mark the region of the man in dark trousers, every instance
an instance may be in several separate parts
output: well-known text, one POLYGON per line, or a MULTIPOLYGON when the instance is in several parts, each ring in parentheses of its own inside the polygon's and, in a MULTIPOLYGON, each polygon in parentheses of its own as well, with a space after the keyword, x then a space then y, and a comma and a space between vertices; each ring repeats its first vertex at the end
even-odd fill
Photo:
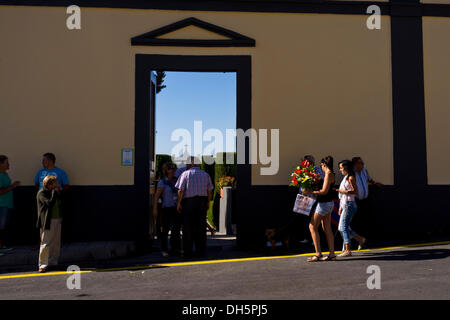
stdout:
POLYGON ((204 256, 206 248, 206 222, 205 218, 212 196, 213 185, 209 174, 200 169, 195 160, 191 169, 182 173, 175 186, 178 190, 178 196, 177 209, 183 216, 183 245, 184 257, 191 257, 193 254, 193 245, 195 245, 195 256, 204 256))
POLYGON ((374 219, 374 213, 372 209, 371 202, 369 195, 369 186, 371 185, 380 188, 384 185, 378 182, 374 181, 369 174, 361 157, 355 157, 351 159, 355 173, 356 181, 357 183, 358 193, 356 196, 356 202, 358 210, 353 219, 352 223, 355 227, 356 230, 362 230, 368 237, 372 237, 376 234, 376 230, 372 226, 374 219))

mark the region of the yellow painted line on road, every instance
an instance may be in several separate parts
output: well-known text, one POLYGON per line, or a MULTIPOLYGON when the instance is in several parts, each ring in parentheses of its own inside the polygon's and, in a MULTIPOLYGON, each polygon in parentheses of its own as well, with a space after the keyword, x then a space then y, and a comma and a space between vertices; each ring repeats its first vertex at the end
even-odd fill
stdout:
MULTIPOLYGON (((171 267, 178 266, 196 265, 207 264, 221 263, 230 262, 251 261, 266 260, 288 258, 303 257, 307 256, 311 256, 316 253, 304 253, 306 254, 291 255, 262 257, 244 258, 233 259, 215 260, 204 261, 188 262, 177 263, 161 264, 159 266, 171 267)), ((450 244, 450 241, 443 242, 435 242, 431 243, 415 244, 401 246, 367 249, 363 249, 355 252, 360 252, 381 251, 386 250, 401 249, 413 247, 431 246, 438 245, 445 245, 450 244)), ((335 251, 335 253, 341 253, 341 251, 335 251)), ((323 252, 323 254, 327 254, 330 252, 323 252)))
MULTIPOLYGON (((65 275, 69 274, 69 272, 64 271, 65 272, 54 272, 40 273, 24 274, 16 275, 4 276, 0 276, 0 279, 9 279, 18 278, 37 277, 47 276, 58 275, 65 275)), ((77 273, 87 273, 94 272, 90 270, 88 271, 82 271, 76 272, 77 273)), ((70 272, 71 273, 75 273, 74 272, 70 272)))
MULTIPOLYGON (((316 253, 306 253, 302 254, 294 255, 272 256, 230 259, 199 261, 193 261, 174 263, 164 263, 141 266, 137 266, 103 269, 85 270, 74 272, 65 272, 67 271, 57 272, 37 273, 0 276, 0 279, 11 279, 35 277, 65 275, 76 273, 110 272, 114 271, 137 270, 170 267, 185 266, 200 265, 224 263, 234 262, 257 261, 279 259, 302 257, 311 256, 316 253)), ((419 247, 442 245, 446 245, 450 244, 450 241, 445 241, 441 242, 436 242, 415 244, 368 249, 364 249, 356 252, 365 252, 380 251, 401 249, 419 247)), ((335 251, 336 253, 340 253, 342 251, 335 251)), ((328 254, 328 252, 323 252, 323 254, 328 254)))

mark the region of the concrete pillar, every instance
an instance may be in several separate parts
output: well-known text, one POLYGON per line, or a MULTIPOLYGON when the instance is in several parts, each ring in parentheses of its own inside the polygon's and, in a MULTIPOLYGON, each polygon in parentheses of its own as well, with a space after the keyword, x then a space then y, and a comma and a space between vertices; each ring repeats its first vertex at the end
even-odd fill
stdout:
POLYGON ((232 187, 223 187, 223 194, 220 200, 220 204, 219 227, 219 232, 224 233, 228 235, 234 235, 234 232, 231 218, 232 212, 232 187))

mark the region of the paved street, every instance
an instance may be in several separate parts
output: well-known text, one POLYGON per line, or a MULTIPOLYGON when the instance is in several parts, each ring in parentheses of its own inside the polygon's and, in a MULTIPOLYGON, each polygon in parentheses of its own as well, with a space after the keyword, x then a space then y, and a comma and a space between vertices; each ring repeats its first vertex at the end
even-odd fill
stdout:
POLYGON ((361 252, 354 252, 354 256, 331 262, 308 263, 305 256, 260 256, 261 260, 239 259, 231 262, 210 260, 205 264, 200 264, 194 261, 182 264, 168 263, 165 267, 161 266, 147 267, 154 262, 145 256, 135 259, 123 259, 117 262, 118 270, 97 271, 92 269, 81 269, 89 272, 79 274, 81 278, 81 289, 69 290, 66 285, 68 274, 47 274, 43 276, 37 276, 31 272, 0 274, 0 299, 182 299, 205 300, 262 299, 266 300, 279 299, 283 300, 324 299, 450 299, 450 244, 414 247, 401 247, 383 250, 369 250, 361 252), (368 290, 367 279, 372 275, 367 273, 367 268, 372 265, 379 266, 381 273, 381 289, 368 290), (141 269, 136 269, 137 265, 145 266, 141 269))

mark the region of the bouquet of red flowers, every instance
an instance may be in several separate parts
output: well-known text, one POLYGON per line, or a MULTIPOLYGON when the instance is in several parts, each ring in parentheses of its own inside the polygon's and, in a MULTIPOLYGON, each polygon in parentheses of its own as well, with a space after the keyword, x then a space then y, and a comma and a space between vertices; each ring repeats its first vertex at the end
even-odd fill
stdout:
POLYGON ((220 177, 218 183, 217 181, 217 185, 221 188, 229 186, 233 187, 235 184, 235 177, 227 176, 223 177, 220 177))
POLYGON ((320 173, 316 173, 314 166, 306 160, 305 160, 300 163, 300 166, 297 166, 295 171, 291 175, 292 179, 290 185, 296 187, 300 187, 307 190, 312 190, 314 186, 318 184, 320 180, 320 173))

